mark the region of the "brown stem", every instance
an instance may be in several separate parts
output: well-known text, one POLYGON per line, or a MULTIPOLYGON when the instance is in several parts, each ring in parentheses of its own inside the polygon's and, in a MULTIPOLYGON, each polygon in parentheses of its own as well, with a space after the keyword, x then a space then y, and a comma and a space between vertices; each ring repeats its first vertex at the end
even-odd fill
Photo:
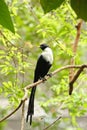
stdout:
MULTIPOLYGON (((77 31, 76 37, 72 48, 73 52, 73 55, 75 55, 71 58, 70 65, 75 65, 75 57, 77 50, 78 44, 80 37, 81 29, 82 23, 83 21, 81 19, 80 21, 76 27, 77 31)), ((74 75, 74 68, 71 68, 70 70, 69 77, 69 81, 71 81, 74 75)), ((72 89, 73 92, 73 86, 71 86, 71 89, 69 86, 69 91, 70 93, 72 89)))
MULTIPOLYGON (((70 65, 74 65, 75 63, 75 57, 77 50, 78 44, 80 37, 81 30, 82 20, 81 20, 76 27, 77 31, 76 37, 72 48, 74 56, 71 58, 70 65)), ((71 81, 73 77, 74 73, 74 69, 71 68, 70 71, 69 80, 71 81)))
POLYGON ((24 130, 24 114, 25 102, 23 102, 22 109, 22 115, 21 126, 21 130, 24 130))
POLYGON ((74 83, 77 79, 83 70, 86 66, 84 65, 82 65, 76 73, 71 81, 70 80, 69 86, 70 90, 69 88, 69 95, 71 95, 73 90, 73 85, 74 83))
POLYGON ((24 101, 21 101, 17 108, 9 114, 2 119, 1 118, 0 123, 7 119, 8 118, 12 115, 22 106, 23 102, 24 101))
POLYGON ((52 126, 59 120, 63 117, 60 117, 62 116, 58 117, 55 121, 45 128, 42 130, 47 130, 48 129, 52 126))

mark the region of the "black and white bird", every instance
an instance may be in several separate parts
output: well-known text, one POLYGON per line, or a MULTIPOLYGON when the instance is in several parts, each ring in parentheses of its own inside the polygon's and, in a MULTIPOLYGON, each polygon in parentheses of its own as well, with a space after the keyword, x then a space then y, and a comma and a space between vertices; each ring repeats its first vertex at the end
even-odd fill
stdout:
MULTIPOLYGON (((40 47, 43 51, 39 57, 37 61, 37 62, 34 75, 34 81, 32 82, 35 82, 42 78, 44 78, 45 74, 46 76, 53 62, 53 54, 51 48, 46 44, 41 44, 40 47)), ((30 115, 30 126, 32 122, 32 116, 34 113, 34 100, 36 88, 36 86, 34 86, 31 91, 30 97, 29 101, 27 114, 26 121, 27 122, 28 122, 28 118, 30 115)))

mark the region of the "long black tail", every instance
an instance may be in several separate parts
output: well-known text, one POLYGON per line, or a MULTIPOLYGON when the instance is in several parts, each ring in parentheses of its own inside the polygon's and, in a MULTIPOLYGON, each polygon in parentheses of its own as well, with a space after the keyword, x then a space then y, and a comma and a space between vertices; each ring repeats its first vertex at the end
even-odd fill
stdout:
POLYGON ((34 113, 34 100, 36 88, 36 86, 32 88, 30 97, 29 101, 27 114, 26 121, 27 122, 28 122, 28 118, 30 115, 30 126, 32 123, 32 116, 34 113))

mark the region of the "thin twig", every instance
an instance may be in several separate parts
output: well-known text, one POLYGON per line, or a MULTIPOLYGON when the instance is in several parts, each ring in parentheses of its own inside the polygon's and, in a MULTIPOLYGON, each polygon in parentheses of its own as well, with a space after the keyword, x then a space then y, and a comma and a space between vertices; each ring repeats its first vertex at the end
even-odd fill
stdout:
POLYGON ((22 106, 23 102, 24 101, 21 101, 17 108, 9 114, 0 120, 0 123, 7 119, 8 118, 12 115, 22 106))
POLYGON ((22 88, 24 85, 25 76, 24 71, 24 62, 23 64, 24 60, 23 56, 24 52, 22 47, 22 65, 23 63, 22 72, 23 70, 22 79, 22 88))
POLYGON ((47 130, 48 129, 52 126, 59 120, 63 117, 60 117, 62 116, 58 117, 55 121, 45 128, 42 130, 47 130))
POLYGON ((2 35, 5 40, 8 47, 8 44, 7 43, 10 43, 10 45, 16 47, 12 42, 8 40, 6 36, 3 34, 1 30, 0 31, 1 36, 2 35))

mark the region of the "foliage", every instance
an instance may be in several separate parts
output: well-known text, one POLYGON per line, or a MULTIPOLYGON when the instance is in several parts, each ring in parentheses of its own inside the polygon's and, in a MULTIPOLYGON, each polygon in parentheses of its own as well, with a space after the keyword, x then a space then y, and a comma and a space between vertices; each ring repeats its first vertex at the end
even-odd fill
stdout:
MULTIPOLYGON (((9 11, 14 19, 15 31, 16 29, 15 35, 6 29, 1 26, 0 29, 0 92, 1 96, 6 97, 9 101, 9 105, 8 109, 12 109, 12 108, 17 106, 21 99, 23 95, 23 88, 28 84, 32 83, 33 79, 33 73, 36 62, 37 57, 40 52, 37 46, 42 42, 46 42, 50 45, 53 50, 54 56, 54 62, 51 71, 70 63, 70 59, 74 56, 72 49, 72 44, 74 41, 76 35, 76 31, 75 26, 77 23, 76 16, 71 8, 74 4, 69 5, 68 1, 64 2, 61 0, 61 4, 58 0, 58 3, 55 7, 55 0, 54 5, 50 4, 48 8, 48 5, 46 0, 41 1, 40 0, 41 4, 35 0, 30 1, 26 0, 17 2, 17 0, 11 1, 7 0, 9 11), (43 12, 42 7, 47 14, 44 15, 43 12), (51 10, 55 8, 57 10, 51 10)), ((76 121, 76 117, 80 117, 84 115, 87 111, 87 98, 86 94, 87 88, 86 89, 87 84, 86 80, 87 80, 86 71, 84 71, 74 85, 74 90, 71 96, 68 95, 69 71, 65 70, 49 80, 46 85, 48 87, 41 88, 43 87, 38 87, 36 96, 38 101, 40 101, 40 104, 45 111, 49 115, 45 119, 45 124, 50 124, 53 120, 64 112, 64 110, 68 110, 70 118, 60 120, 52 129, 60 128, 62 122, 66 122, 64 123, 67 124, 67 122, 71 123, 74 128, 79 129, 78 123, 76 121)), ((76 64, 81 64, 85 63, 86 55, 87 42, 86 38, 87 34, 87 28, 85 22, 82 30, 78 48, 76 56, 74 58, 76 64)), ((40 125, 36 122, 32 125, 35 127, 40 125)), ((81 18, 86 19, 86 13, 85 16, 81 15, 81 18)), ((69 125, 65 125, 64 130, 68 128, 69 125)), ((77 13, 78 17, 80 17, 81 12, 77 13)), ((11 16, 4 16, 2 18, 7 17, 6 20, 11 16)), ((12 28, 7 28, 10 29, 12 32, 12 28)), ((6 8, 3 9, 6 9, 7 7, 5 4, 6 8)), ((52 1, 47 1, 50 2, 52 1)))
MULTIPOLYGON (((6 114, 6 110, 1 108, 0 106, 0 118, 1 118, 6 114)), ((3 130, 6 125, 6 122, 2 122, 0 125, 0 130, 3 130)))
MULTIPOLYGON (((15 33, 14 26, 9 12, 8 7, 4 1, 5 0, 1 0, 0 3, 0 24, 14 33, 15 33)), ((86 0, 82 1, 84 0, 79 0, 79 2, 77 1, 72 0, 71 1, 70 0, 71 6, 76 13, 79 19, 80 18, 81 18, 85 20, 86 22, 87 18, 86 20, 87 16, 86 18, 86 13, 85 13, 87 10, 86 11, 87 7, 86 4, 86 0)), ((60 1, 56 0, 55 1, 51 0, 47 1, 49 0, 40 0, 41 5, 45 13, 49 13, 48 12, 59 7, 63 4, 63 2, 67 1, 65 0, 60 0, 62 1, 58 0, 60 1)))
POLYGON ((59 7, 64 1, 64 0, 59 1, 61 0, 54 0, 56 1, 50 0, 40 0, 40 2, 42 6, 45 13, 49 12, 50 11, 59 7))
POLYGON ((87 7, 86 0, 78 0, 80 1, 71 0, 71 5, 73 9, 76 13, 79 19, 80 18, 81 18, 85 20, 86 21, 87 21, 87 17, 85 12, 87 11, 87 7))
POLYGON ((0 24, 14 33, 15 33, 15 32, 12 20, 11 19, 10 14, 8 8, 8 7, 4 1, 5 0, 0 0, 0 24))
POLYGON ((81 18, 85 20, 86 22, 87 20, 87 16, 85 12, 87 11, 87 7, 86 0, 78 0, 80 1, 76 0, 54 0, 56 1, 50 0, 40 0, 41 5, 44 11, 44 13, 46 13, 50 12, 50 11, 55 9, 61 6, 63 3, 68 1, 70 4, 72 8, 75 12, 76 13, 78 18, 81 18))

